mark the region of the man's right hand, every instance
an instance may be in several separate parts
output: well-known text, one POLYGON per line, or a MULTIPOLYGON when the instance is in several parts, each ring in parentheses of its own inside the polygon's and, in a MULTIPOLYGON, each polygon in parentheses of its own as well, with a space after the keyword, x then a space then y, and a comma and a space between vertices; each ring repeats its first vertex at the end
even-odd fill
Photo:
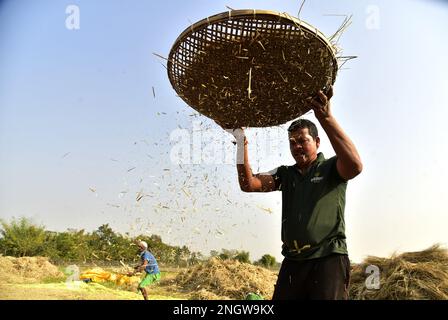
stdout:
POLYGON ((241 144, 245 144, 247 141, 244 130, 243 128, 238 128, 236 129, 227 129, 226 131, 230 133, 234 136, 236 140, 236 144, 241 145, 241 144))
POLYGON ((241 128, 231 128, 227 125, 215 120, 216 123, 227 132, 231 134, 235 137, 237 145, 238 144, 242 144, 247 141, 247 140, 245 136, 244 128, 240 127, 241 128))
POLYGON ((242 191, 247 192, 267 192, 279 190, 272 175, 256 175, 254 176, 251 169, 247 159, 247 149, 241 147, 247 145, 247 140, 245 136, 244 128, 235 128, 231 129, 227 126, 215 120, 215 122, 225 130, 234 136, 238 145, 237 152, 237 162, 238 178, 240 186, 242 191))

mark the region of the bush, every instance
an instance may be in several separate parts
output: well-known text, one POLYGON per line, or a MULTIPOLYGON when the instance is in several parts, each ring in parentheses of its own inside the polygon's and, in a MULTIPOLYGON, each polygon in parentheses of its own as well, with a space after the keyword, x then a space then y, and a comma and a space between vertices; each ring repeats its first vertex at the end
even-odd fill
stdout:
POLYGON ((220 253, 214 250, 213 249, 210 253, 210 258, 218 258, 222 260, 235 260, 244 263, 246 263, 251 264, 249 252, 245 251, 222 249, 220 253))
POLYGON ((266 268, 272 268, 276 266, 277 264, 275 257, 272 256, 268 254, 266 254, 262 256, 260 260, 257 261, 257 264, 262 266, 266 268))
POLYGON ((4 255, 8 255, 20 257, 42 255, 44 252, 44 248, 46 237, 46 233, 43 227, 34 225, 29 219, 23 217, 18 220, 13 219, 10 223, 0 220, 1 227, 0 229, 0 233, 2 237, 0 240, 0 249, 4 255))

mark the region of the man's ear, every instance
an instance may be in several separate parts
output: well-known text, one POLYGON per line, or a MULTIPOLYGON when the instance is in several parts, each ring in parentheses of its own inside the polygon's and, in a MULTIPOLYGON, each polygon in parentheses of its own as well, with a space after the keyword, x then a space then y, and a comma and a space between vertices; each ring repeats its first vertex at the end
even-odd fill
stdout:
POLYGON ((320 139, 317 135, 316 140, 315 138, 317 148, 319 148, 320 144, 320 139))

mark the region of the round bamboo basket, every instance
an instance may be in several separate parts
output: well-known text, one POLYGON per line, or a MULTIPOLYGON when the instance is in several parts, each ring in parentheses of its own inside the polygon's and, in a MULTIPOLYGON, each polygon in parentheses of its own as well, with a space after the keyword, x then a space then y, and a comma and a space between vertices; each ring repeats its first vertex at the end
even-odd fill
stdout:
POLYGON ((233 10, 206 18, 188 27, 176 40, 170 52, 168 60, 168 76, 173 87, 179 96, 189 105, 200 113, 228 127, 265 127, 283 124, 302 115, 310 110, 310 106, 305 99, 316 95, 319 90, 325 90, 334 83, 338 68, 335 50, 329 40, 314 27, 285 13, 262 10, 233 10))

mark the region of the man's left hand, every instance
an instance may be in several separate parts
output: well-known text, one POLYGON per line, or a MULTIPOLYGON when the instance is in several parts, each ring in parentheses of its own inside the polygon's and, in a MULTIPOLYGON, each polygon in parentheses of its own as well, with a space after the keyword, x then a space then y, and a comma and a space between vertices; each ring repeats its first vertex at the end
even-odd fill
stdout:
POLYGON ((330 87, 325 94, 321 89, 318 93, 316 97, 308 99, 311 104, 311 108, 312 108, 316 117, 319 121, 326 118, 330 117, 331 115, 330 100, 333 95, 333 88, 331 85, 330 87))

